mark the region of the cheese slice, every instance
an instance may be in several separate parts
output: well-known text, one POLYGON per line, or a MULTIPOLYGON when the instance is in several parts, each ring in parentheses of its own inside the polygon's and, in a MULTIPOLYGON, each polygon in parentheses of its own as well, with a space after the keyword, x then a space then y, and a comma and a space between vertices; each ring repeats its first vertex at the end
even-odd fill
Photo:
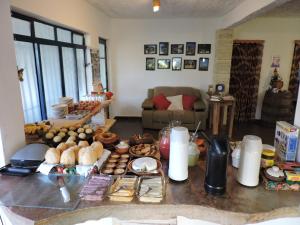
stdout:
POLYGON ((141 171, 145 172, 150 171, 157 169, 157 164, 156 160, 150 157, 141 157, 143 158, 139 158, 133 161, 132 166, 133 170, 137 171, 141 171))

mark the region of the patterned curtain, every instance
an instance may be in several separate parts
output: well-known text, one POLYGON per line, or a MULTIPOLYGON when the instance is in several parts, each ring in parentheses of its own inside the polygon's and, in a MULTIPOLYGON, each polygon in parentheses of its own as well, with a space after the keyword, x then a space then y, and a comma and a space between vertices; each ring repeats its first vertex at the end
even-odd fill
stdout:
POLYGON ((258 89, 261 67, 263 51, 263 41, 235 41, 233 47, 230 81, 229 92, 232 95, 236 98, 236 103, 235 120, 238 122, 244 122, 255 119, 256 106, 257 106, 258 89))
POLYGON ((300 42, 298 41, 295 42, 294 53, 293 58, 291 71, 290 78, 289 86, 289 90, 292 94, 293 95, 293 99, 297 100, 298 90, 299 86, 300 64, 300 42))

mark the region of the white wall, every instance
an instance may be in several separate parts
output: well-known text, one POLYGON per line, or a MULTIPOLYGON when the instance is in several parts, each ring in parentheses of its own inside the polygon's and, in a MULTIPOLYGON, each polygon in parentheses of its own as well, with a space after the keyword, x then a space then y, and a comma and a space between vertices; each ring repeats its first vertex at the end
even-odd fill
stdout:
POLYGON ((300 40, 300 29, 297 28, 300 26, 300 18, 257 18, 234 28, 234 39, 257 40, 265 40, 263 53, 262 66, 261 71, 259 88, 258 101, 256 113, 256 119, 260 119, 261 115, 261 108, 264 94, 267 88, 271 78, 272 72, 273 71, 271 67, 272 60, 272 56, 280 56, 280 62, 279 75, 283 78, 284 84, 283 89, 288 89, 290 75, 293 55, 294 45, 294 40, 300 40))
POLYGON ((209 19, 167 19, 137 20, 113 19, 112 24, 110 44, 111 48, 111 70, 110 84, 112 84, 112 89, 116 94, 116 101, 112 106, 112 116, 141 116, 141 105, 147 94, 147 89, 162 85, 171 86, 189 86, 202 89, 206 91, 213 78, 214 49, 215 36, 217 24, 217 20, 209 19), (186 42, 208 43, 212 43, 212 53, 209 55, 202 55, 210 58, 209 71, 205 72, 194 70, 187 70, 183 69, 180 71, 165 70, 145 71, 145 61, 146 57, 165 58, 171 59, 172 57, 179 56, 185 59, 199 59, 200 55, 193 56, 177 55, 159 56, 158 54, 154 55, 144 55, 144 44, 157 44, 160 42, 169 42, 169 44, 186 44, 186 42))
POLYGON ((1 23, 0 42, 0 47, 1 51, 0 58, 0 75, 1 79, 0 84, 0 106, 1 104, 0 116, 0 166, 2 166, 9 162, 10 158, 14 152, 25 144, 24 129, 23 125, 24 121, 22 110, 22 105, 18 77, 17 79, 16 60, 14 50, 13 39, 10 15, 9 0, 0 0, 0 19, 1 23))
POLYGON ((20 10, 31 14, 36 17, 37 16, 50 22, 53 22, 63 26, 78 30, 87 34, 86 37, 87 44, 89 47, 98 49, 98 37, 109 38, 110 19, 106 15, 96 8, 90 5, 87 1, 83 0, 16 0, 10 0, 13 7, 20 10))

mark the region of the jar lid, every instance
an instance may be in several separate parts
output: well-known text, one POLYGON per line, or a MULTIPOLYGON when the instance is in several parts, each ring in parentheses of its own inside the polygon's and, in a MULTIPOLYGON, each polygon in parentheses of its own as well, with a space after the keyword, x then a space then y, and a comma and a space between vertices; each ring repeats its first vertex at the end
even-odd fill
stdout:
POLYGON ((273 150, 267 149, 265 149, 262 151, 262 155, 267 156, 275 156, 275 152, 273 150))

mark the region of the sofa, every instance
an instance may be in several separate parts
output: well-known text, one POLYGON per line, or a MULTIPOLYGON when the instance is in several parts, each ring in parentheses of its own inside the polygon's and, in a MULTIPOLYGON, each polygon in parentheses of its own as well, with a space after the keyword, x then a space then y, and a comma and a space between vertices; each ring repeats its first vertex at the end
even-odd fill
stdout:
POLYGON ((205 129, 206 125, 208 107, 205 98, 206 94, 199 90, 191 87, 178 87, 160 86, 152 89, 148 89, 147 97, 142 104, 142 122, 143 128, 157 129, 161 129, 167 126, 171 120, 179 120, 182 122, 182 126, 186 127, 190 130, 195 130, 199 121, 201 120, 201 124, 200 128, 205 129), (196 101, 195 101, 191 110, 159 110, 155 108, 153 101, 153 97, 159 95, 162 94, 167 97, 179 95, 187 95, 196 97, 196 101))

